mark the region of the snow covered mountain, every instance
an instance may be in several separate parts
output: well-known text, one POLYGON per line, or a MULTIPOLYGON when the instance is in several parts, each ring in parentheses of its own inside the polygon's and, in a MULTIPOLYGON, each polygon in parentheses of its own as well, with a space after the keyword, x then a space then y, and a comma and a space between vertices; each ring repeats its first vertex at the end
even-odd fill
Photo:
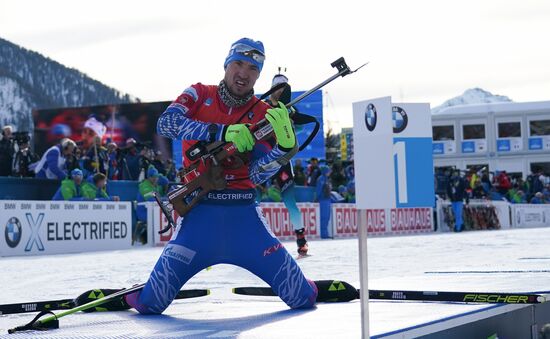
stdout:
POLYGON ((462 95, 450 99, 446 101, 439 106, 432 108, 432 114, 436 114, 449 107, 454 106, 462 105, 479 104, 485 103, 506 102, 512 102, 512 100, 506 96, 499 95, 495 95, 491 93, 480 88, 467 89, 462 95))
POLYGON ((38 53, 24 49, 6 40, 0 38, 0 127, 9 124, 14 125, 18 131, 33 131, 32 109, 39 109, 59 107, 72 107, 107 104, 126 103, 139 101, 138 99, 109 87, 91 78, 77 70, 68 68, 55 61, 43 56, 38 53))

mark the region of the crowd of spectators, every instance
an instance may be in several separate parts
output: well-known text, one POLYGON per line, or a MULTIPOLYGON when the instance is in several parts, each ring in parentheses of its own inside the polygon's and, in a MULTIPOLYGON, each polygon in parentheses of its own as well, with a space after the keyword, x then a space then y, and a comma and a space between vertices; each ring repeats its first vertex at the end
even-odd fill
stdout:
MULTIPOLYGON (((322 196, 327 196, 332 202, 343 203, 355 203, 355 186, 353 162, 343 162, 339 161, 329 164, 314 157, 304 165, 304 160, 298 159, 293 161, 294 184, 298 186, 303 186, 312 187, 316 189, 314 200, 319 201, 322 196), (324 180, 321 184, 318 180, 324 176, 329 180, 324 180)), ((258 199, 263 202, 282 202, 281 189, 276 179, 274 179, 266 183, 257 187, 258 193, 258 199)))
POLYGON ((91 128, 84 128, 83 139, 77 143, 67 138, 63 139, 57 144, 48 149, 43 155, 36 155, 30 148, 30 135, 13 133, 13 128, 9 126, 4 126, 0 138, 0 176, 48 178, 62 180, 69 178, 72 170, 80 168, 85 179, 97 173, 103 173, 109 181, 116 180, 126 180, 141 181, 145 176, 150 165, 155 166, 159 173, 165 176, 171 181, 176 180, 176 169, 171 159, 165 160, 160 150, 154 151, 150 144, 137 142, 134 138, 129 138, 122 147, 109 140, 102 142, 91 128), (87 134, 91 134, 91 138, 85 138, 87 134))
MULTIPOLYGON (((178 182, 176 166, 171 159, 165 159, 160 151, 155 151, 150 144, 139 142, 132 138, 127 139, 124 145, 119 145, 107 139, 103 142, 104 126, 93 118, 87 121, 82 133, 82 139, 78 142, 65 138, 39 156, 30 149, 30 137, 28 133, 14 132, 12 126, 3 126, 0 137, 0 176, 33 177, 63 180, 72 180, 73 170, 80 170, 85 182, 92 182, 95 174, 102 173, 107 181, 122 180, 142 181, 147 178, 150 168, 154 167, 158 174, 169 182, 178 182)), ((464 184, 464 198, 469 199, 504 200, 512 203, 526 203, 541 204, 550 203, 550 178, 541 171, 533 172, 525 178, 510 175, 505 171, 490 172, 486 169, 463 171, 447 168, 436 169, 435 178, 436 195, 444 199, 449 198, 449 183, 453 180, 462 180, 464 184)), ((353 162, 341 161, 327 162, 312 158, 308 160, 297 159, 293 161, 294 184, 298 186, 307 186, 316 188, 316 201, 323 195, 329 194, 332 202, 355 203, 355 186, 353 162), (322 187, 318 187, 318 180, 324 174, 329 180, 323 181, 322 187)), ((275 179, 258 187, 260 201, 281 202, 281 189, 275 179)))
POLYGON ((449 198, 449 188, 451 180, 458 180, 462 181, 464 189, 464 199, 470 199, 495 200, 504 200, 514 204, 519 203, 546 204, 550 203, 550 177, 541 171, 535 171, 530 174, 524 179, 522 177, 510 175, 505 171, 490 172, 484 168, 481 170, 477 170, 462 171, 454 169, 438 169, 435 174, 436 193, 439 197, 444 199, 449 198))
MULTIPOLYGON (((30 150, 30 135, 26 133, 14 133, 12 126, 3 126, 0 138, 0 176, 4 176, 52 179, 61 181, 61 185, 52 198, 54 200, 119 200, 118 196, 109 196, 106 189, 108 181, 119 180, 140 181, 140 191, 136 200, 140 200, 139 194, 144 195, 145 182, 152 185, 154 191, 165 194, 167 189, 166 185, 171 181, 176 181, 176 171, 173 161, 169 159, 165 160, 160 151, 154 151, 149 143, 141 143, 132 138, 127 139, 124 146, 120 147, 105 137, 105 126, 92 117, 86 121, 82 133, 82 138, 77 142, 65 137, 48 149, 40 157, 30 150)), ((150 200, 150 194, 146 194, 142 201, 150 200)))

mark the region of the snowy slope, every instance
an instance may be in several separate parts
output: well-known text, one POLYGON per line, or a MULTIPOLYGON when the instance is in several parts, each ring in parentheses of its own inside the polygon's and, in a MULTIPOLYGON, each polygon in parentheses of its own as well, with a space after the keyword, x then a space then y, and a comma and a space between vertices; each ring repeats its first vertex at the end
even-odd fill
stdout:
MULTIPOLYGON (((211 288, 212 295, 201 298, 175 301, 162 316, 141 316, 133 311, 70 315, 59 320, 61 329, 44 333, 32 332, 32 338, 297 338, 360 338, 360 301, 335 304, 319 304, 315 310, 290 310, 276 297, 254 297, 231 295, 230 288, 246 285, 264 286, 263 282, 246 271, 231 265, 218 265, 195 276, 184 288, 211 288)), ((546 241, 550 236, 550 228, 467 232, 459 234, 443 234, 369 239, 369 287, 379 289, 508 292, 550 291, 550 254, 546 241)), ((0 263, 0 303, 6 303, 69 297, 73 297, 88 289, 102 287, 122 287, 145 281, 160 252, 161 248, 141 248, 136 250, 20 258, 1 258, 0 263)), ((476 304, 397 302, 370 301, 371 335, 376 337, 459 314, 522 307, 517 305, 495 306, 476 304)), ((298 262, 310 279, 342 279, 359 287, 357 239, 311 241, 312 257, 298 262)), ((31 321, 32 314, 0 316, 0 338, 29 338, 28 334, 4 336, 6 329, 31 321)), ((294 249, 295 244, 287 243, 287 248, 294 249)))
POLYGON ((33 126, 32 121, 32 117, 29 113, 33 110, 32 98, 31 94, 18 84, 18 82, 10 78, 0 76, 0 127, 9 124, 16 124, 20 131, 28 131, 33 126))
POLYGON ((10 42, 0 38, 0 126, 7 124, 15 125, 19 131, 32 131, 32 123, 31 110, 39 108, 72 107, 135 102, 137 99, 107 86, 74 69, 68 68, 35 52, 24 49, 10 42))
POLYGON ((493 94, 480 88, 467 89, 462 95, 450 99, 446 101, 440 105, 436 107, 432 108, 432 113, 436 114, 449 107, 463 105, 480 104, 485 103, 508 102, 512 102, 512 100, 506 96, 496 95, 493 94))

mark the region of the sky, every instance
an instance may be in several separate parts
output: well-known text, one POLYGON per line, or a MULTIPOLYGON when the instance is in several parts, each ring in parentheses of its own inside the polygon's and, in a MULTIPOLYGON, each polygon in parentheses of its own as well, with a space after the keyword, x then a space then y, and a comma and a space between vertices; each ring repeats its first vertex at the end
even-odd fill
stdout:
POLYGON ((262 41, 266 49, 266 61, 260 78, 254 87, 258 94, 269 89, 272 77, 281 66, 286 68, 293 90, 307 90, 335 73, 329 64, 343 55, 351 69, 369 62, 360 72, 335 81, 325 87, 325 123, 335 130, 352 125, 352 102, 390 95, 394 102, 429 102, 433 107, 452 97, 462 94, 467 88, 480 87, 495 94, 506 95, 517 102, 550 100, 550 2, 539 0, 472 0, 450 1, 443 0, 315 1, 235 1, 99 0, 91 1, 46 0, 0 1, 0 37, 40 53, 69 67, 75 68, 108 85, 146 101, 174 100, 188 85, 198 82, 216 85, 223 77, 223 63, 232 42, 244 36, 262 41))

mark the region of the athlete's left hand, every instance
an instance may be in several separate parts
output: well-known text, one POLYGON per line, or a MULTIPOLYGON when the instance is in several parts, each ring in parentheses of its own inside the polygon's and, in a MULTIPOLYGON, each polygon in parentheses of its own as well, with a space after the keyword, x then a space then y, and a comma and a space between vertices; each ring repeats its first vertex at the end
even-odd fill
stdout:
POLYGON ((282 102, 279 102, 279 107, 275 108, 268 109, 265 116, 273 128, 276 136, 277 142, 282 148, 288 149, 292 149, 296 144, 296 138, 289 115, 288 109, 286 107, 282 102))

